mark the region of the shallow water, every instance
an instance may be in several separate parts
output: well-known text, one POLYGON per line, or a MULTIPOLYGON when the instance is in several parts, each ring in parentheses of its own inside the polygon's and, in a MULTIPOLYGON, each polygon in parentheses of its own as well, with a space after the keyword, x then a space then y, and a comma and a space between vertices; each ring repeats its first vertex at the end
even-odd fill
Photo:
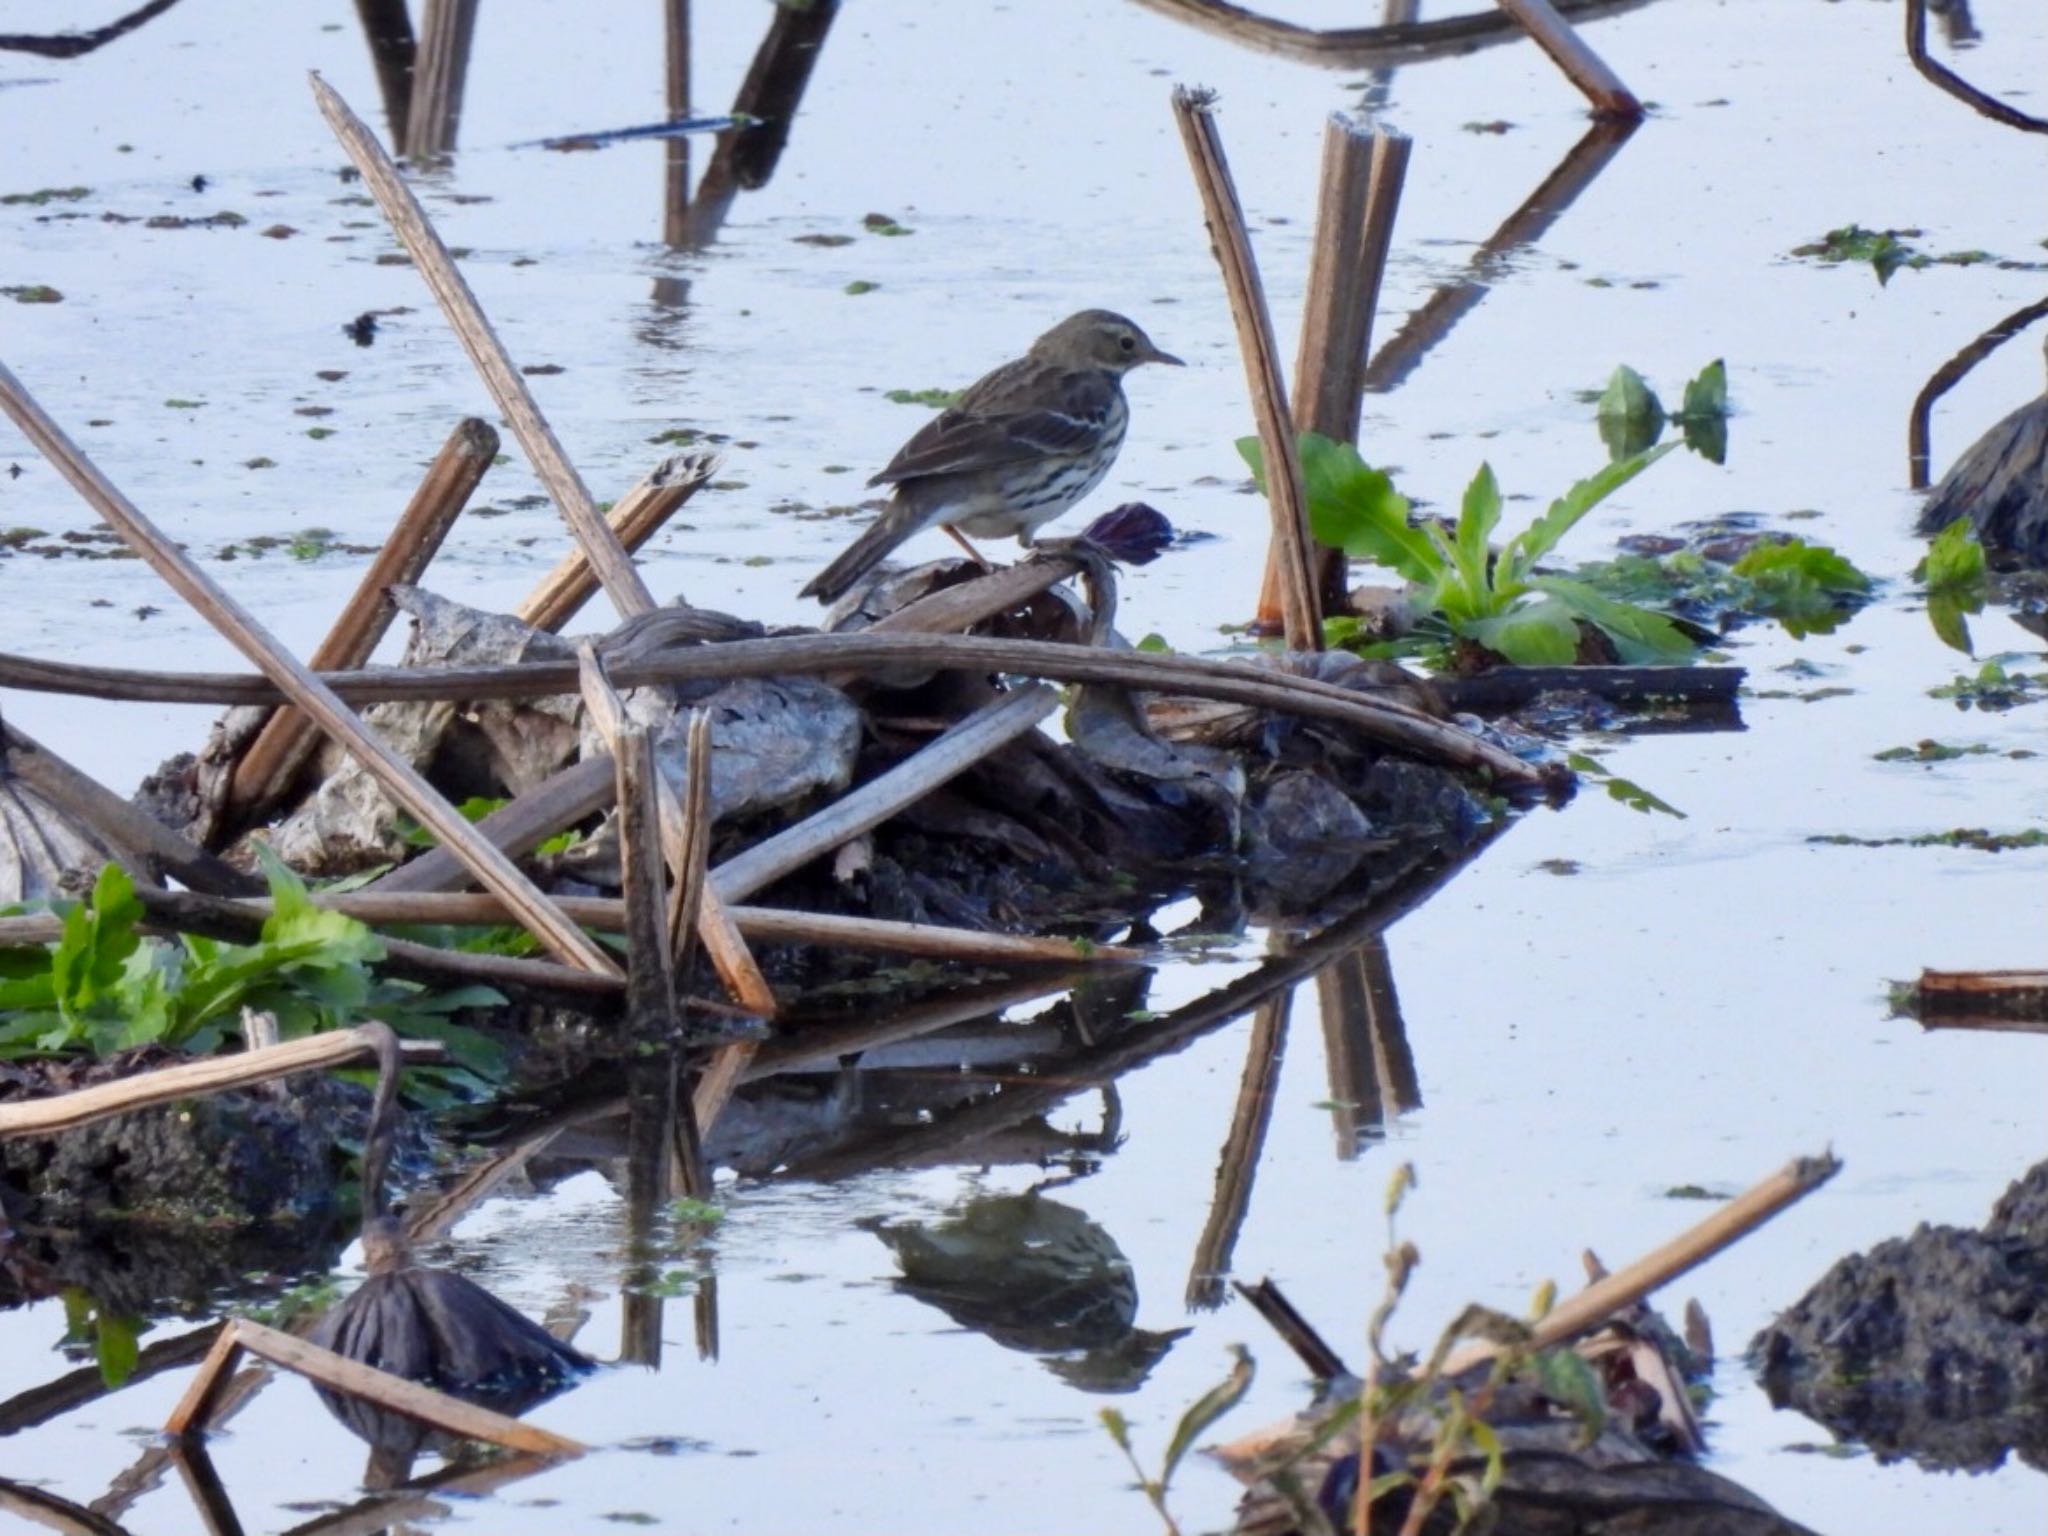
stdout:
MULTIPOLYGON (((1236 1274, 1268 1275, 1349 1350, 1379 1289, 1382 1187, 1399 1159, 1421 1173, 1401 1224, 1425 1256, 1395 1330, 1415 1347, 1468 1299, 1517 1310, 1546 1275, 1572 1285, 1583 1246, 1615 1265, 1700 1215, 1672 1185, 1737 1190, 1794 1155, 1832 1146, 1847 1167, 1826 1190, 1671 1289, 1706 1305, 1720 1344, 1710 1463, 1817 1530, 2037 1531, 2048 1497, 2035 1468, 1964 1478, 1807 1453, 1827 1432, 1768 1406, 1735 1352, 1836 1257, 1927 1221, 1974 1225, 2042 1146, 2040 1038, 1936 1032, 1885 1016, 1888 978, 2039 959, 2043 854, 1814 846, 1806 838, 2042 825, 2039 766, 1996 754, 1922 768, 1872 756, 1925 738, 2039 749, 2039 709, 1967 714, 1926 692, 1976 665, 1938 643, 1912 597, 1905 415, 1929 372, 2043 287, 2039 147, 1929 89, 1902 57, 1896 4, 1652 4, 1587 26, 1587 38, 1657 111, 1395 392, 1369 396, 1363 448, 1414 496, 1450 503, 1482 456, 1526 512, 1603 459, 1583 392, 1628 361, 1665 392, 1722 355, 1737 407, 1727 468, 1675 456, 1577 529, 1563 553, 1593 558, 1618 536, 1740 510, 1833 544, 1890 583, 1884 598, 1831 637, 1747 630, 1735 652, 1757 690, 1850 689, 1823 701, 1749 698, 1741 734, 1636 737, 1606 760, 1688 814, 1645 819, 1599 795, 1527 819, 1388 937, 1424 1100, 1359 1159, 1336 1158, 1314 988, 1301 989, 1236 1274), (1790 259, 1789 249, 1848 222, 1919 229, 1930 252, 1981 249, 2016 262, 1873 274, 1790 259)), ((880 392, 961 384, 1076 307, 1123 308, 1192 366, 1135 375, 1130 443, 1097 504, 1139 495, 1213 538, 1129 577, 1123 623, 1201 651, 1250 606, 1263 517, 1229 443, 1250 427, 1233 336, 1165 98, 1172 81, 1212 84, 1282 336, 1297 322, 1323 115, 1377 89, 1416 148, 1376 335, 1390 337, 1585 132, 1580 99, 1526 44, 1400 69, 1384 80, 1250 53, 1132 4, 947 9, 868 0, 837 21, 778 174, 696 255, 661 246, 659 147, 560 156, 493 145, 661 116, 657 18, 492 5, 480 24, 458 160, 417 185, 519 362, 562 366, 533 388, 596 495, 610 500, 664 453, 647 439, 679 426, 729 435, 724 472, 645 556, 654 590, 774 621, 807 616, 794 592, 846 535, 831 517, 922 417, 880 392), (916 231, 891 240, 860 227, 876 210, 916 231)), ((486 399, 371 207, 358 206, 302 80, 317 68, 369 118, 376 92, 350 6, 179 8, 80 62, 0 55, 6 192, 86 185, 80 202, 0 207, 0 285, 52 283, 62 304, 5 306, 0 355, 144 509, 197 551, 313 527, 374 544, 453 421, 486 399), (247 226, 158 230, 99 217, 226 210, 247 226), (356 313, 401 306, 367 350, 341 334, 356 313)), ((1088 1394, 891 1288, 892 1259, 859 1219, 932 1217, 974 1191, 1028 1188, 1040 1169, 942 1165, 843 1180, 735 1183, 711 1249, 722 1341, 716 1364, 695 1358, 688 1299, 669 1303, 664 1367, 611 1369, 535 1417, 605 1449, 448 1513, 485 1530, 562 1530, 622 1516, 666 1529, 1152 1529, 1088 1394)), ((1149 1457, 1242 1340, 1263 1371, 1230 1431, 1295 1410, 1298 1370, 1244 1307, 1186 1314, 1180 1300, 1246 1047, 1244 1020, 1120 1081, 1123 1144, 1058 1195, 1109 1230, 1137 1269, 1146 1327, 1192 1327, 1122 1408, 1149 1457)), ((232 654, 136 563, 0 558, 0 649, 137 665, 231 666, 232 654)), ((450 1256, 532 1313, 589 1287, 583 1346, 607 1358, 620 1331, 618 1195, 593 1173, 479 1211, 450 1256)), ((214 1461, 250 1529, 279 1529, 356 1495, 360 1449, 289 1379, 213 1442, 214 1461)), ((90 1502, 135 1458, 185 1383, 178 1371, 0 1444, 0 1471, 90 1502)), ((206 712, 7 695, 7 717, 121 787, 202 734, 206 712)), ((565 547, 550 508, 521 506, 459 525, 429 584, 483 606, 512 604, 565 547)), ((361 569, 358 558, 271 555, 211 567, 283 639, 309 650, 361 569)), ((2026 0, 1977 0, 1980 45, 1937 55, 2032 110, 2048 19, 2026 0)), ((2042 384, 2032 334, 1982 365, 1934 414, 1935 469, 2042 384)), ((0 431, 0 525, 75 530, 90 518, 12 432, 0 431)), ((0 1315, 0 1381, 19 1389, 58 1372, 59 1306, 0 1315)), ((747 65, 760 16, 698 16, 698 97, 722 104, 747 65)), ((1254 941, 1228 962, 1162 971, 1147 1006, 1166 1011, 1254 964, 1254 941)), ((1174 1499, 1191 1528, 1227 1524, 1233 1486, 1189 1464, 1174 1499)), ((135 1532, 193 1528, 175 1477, 121 1515, 135 1532)), ((1978 651, 2040 657, 2040 642, 1997 613, 1975 623, 1978 651)), ((478 499, 504 508, 538 489, 518 461, 493 469, 478 499)), ((1098 1124, 1099 1095, 1083 1092, 1055 1115, 1061 1127, 1098 1124)), ((1323 26, 1357 19, 1324 3, 1291 14, 1323 26)), ((0 32, 47 24, 7 6, 0 32)))

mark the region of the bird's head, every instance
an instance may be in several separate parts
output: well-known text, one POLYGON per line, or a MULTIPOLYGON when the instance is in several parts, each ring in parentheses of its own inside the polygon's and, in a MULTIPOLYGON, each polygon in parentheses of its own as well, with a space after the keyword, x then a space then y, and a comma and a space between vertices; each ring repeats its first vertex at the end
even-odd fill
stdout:
POLYGON ((1065 367, 1106 369, 1120 374, 1143 363, 1162 363, 1182 367, 1182 360, 1159 349, 1139 326, 1125 317, 1106 310, 1089 310, 1073 315, 1041 336, 1030 349, 1033 357, 1065 367))

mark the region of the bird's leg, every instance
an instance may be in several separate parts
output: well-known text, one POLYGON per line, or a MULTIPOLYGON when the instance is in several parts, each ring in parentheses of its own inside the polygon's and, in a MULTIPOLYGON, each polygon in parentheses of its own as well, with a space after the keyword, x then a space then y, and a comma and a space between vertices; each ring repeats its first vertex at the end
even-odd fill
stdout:
POLYGON ((993 570, 993 563, 980 553, 976 548, 957 528, 950 524, 942 524, 941 529, 960 546, 970 559, 985 570, 993 570))

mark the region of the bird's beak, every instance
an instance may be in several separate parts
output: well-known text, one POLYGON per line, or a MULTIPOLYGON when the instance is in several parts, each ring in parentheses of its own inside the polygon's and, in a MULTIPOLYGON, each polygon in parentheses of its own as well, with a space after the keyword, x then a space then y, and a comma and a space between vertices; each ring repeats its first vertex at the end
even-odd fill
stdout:
POLYGON ((1161 363, 1173 366, 1185 366, 1183 360, 1165 352, 1147 340, 1145 344, 1147 350, 1139 361, 1161 363))

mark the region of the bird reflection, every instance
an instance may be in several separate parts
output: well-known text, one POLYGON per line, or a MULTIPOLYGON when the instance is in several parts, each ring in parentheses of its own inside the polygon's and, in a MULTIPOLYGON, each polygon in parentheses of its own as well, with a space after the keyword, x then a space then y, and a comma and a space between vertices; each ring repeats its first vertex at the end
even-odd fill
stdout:
POLYGON ((1101 1393, 1134 1392, 1186 1329, 1155 1331, 1135 1327, 1138 1293, 1134 1269, 1111 1235, 1081 1209, 1047 1198, 1034 1189, 1023 1194, 982 1196, 967 1201, 946 1218, 929 1223, 874 1223, 872 1230, 894 1253, 902 1273, 896 1288, 940 1309, 961 1326, 984 1334, 1006 1348, 1041 1356, 1051 1371, 1080 1390, 1101 1393))

